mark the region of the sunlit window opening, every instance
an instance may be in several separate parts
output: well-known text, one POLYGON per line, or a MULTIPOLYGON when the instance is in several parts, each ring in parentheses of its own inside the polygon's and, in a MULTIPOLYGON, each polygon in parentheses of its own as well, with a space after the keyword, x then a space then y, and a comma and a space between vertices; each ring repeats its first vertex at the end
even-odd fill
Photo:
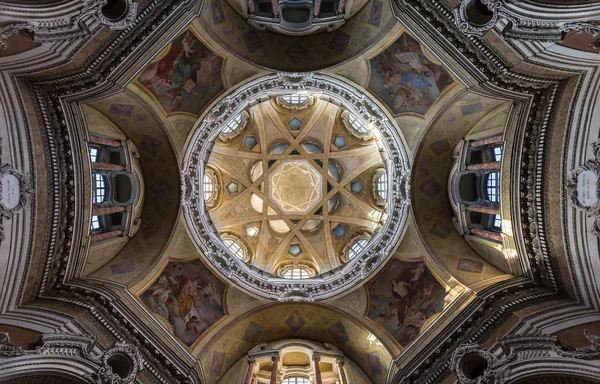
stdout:
POLYGON ((366 247, 369 242, 369 240, 365 238, 359 238, 352 244, 348 250, 348 259, 350 260, 352 259, 361 253, 366 247))
POLYGON ((494 161, 501 161, 503 148, 502 146, 500 146, 492 148, 493 153, 494 161))
POLYGON ((499 172, 491 172, 487 174, 486 181, 486 189, 488 200, 491 202, 499 202, 499 192, 500 187, 499 180, 499 172))
POLYGON ((91 147, 89 148, 90 158, 91 162, 97 162, 98 150, 97 148, 91 147))
POLYGON ((223 242, 233 254, 237 257, 242 260, 244 259, 245 253, 243 248, 236 240, 229 238, 225 238, 227 239, 223 239, 223 242))
POLYGON ((93 230, 100 229, 100 226, 99 217, 94 215, 93 217, 92 215, 91 228, 93 230))
POLYGON ((359 119, 358 117, 351 113, 349 113, 348 116, 348 123, 359 133, 364 134, 368 134, 370 131, 364 123, 364 122, 359 119))
POLYGON ((300 377, 287 377, 289 378, 285 378, 282 382, 282 384, 311 384, 309 379, 300 377))
POLYGON ((235 116, 235 117, 228 121, 222 131, 224 133, 231 133, 235 131, 241 124, 242 122, 242 118, 241 114, 239 114, 235 116))
POLYGON ((501 216, 499 215, 494 215, 494 221, 493 226, 494 228, 501 229, 501 216))
POLYGON ((380 175, 376 181, 376 192, 381 199, 383 200, 387 200, 388 192, 388 177, 387 172, 385 172, 380 175))
POLYGON ((284 102, 288 104, 292 104, 296 105, 303 104, 308 100, 308 95, 298 94, 293 94, 291 95, 285 95, 281 97, 284 102))
POLYGON ((214 184, 213 180, 209 175, 205 174, 203 180, 203 193, 205 201, 211 200, 214 195, 214 184))
MULTIPOLYGON (((282 277, 288 279, 306 279, 310 277, 310 276, 309 272, 305 269, 300 267, 295 267, 287 270, 283 273, 282 277)), ((296 383, 292 381, 291 381, 290 383, 296 383)), ((304 383, 300 381, 299 381, 298 383, 304 383)), ((285 384, 285 379, 284 382, 285 384)))
POLYGON ((106 187, 105 180, 103 175, 99 173, 93 173, 94 183, 93 203, 96 204, 103 203, 106 198, 106 187))

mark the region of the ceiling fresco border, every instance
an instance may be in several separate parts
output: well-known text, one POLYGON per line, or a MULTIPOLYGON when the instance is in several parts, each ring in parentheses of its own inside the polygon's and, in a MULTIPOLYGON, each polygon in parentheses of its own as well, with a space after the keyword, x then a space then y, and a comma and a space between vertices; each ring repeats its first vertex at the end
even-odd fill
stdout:
POLYGON ((196 118, 200 115, 202 115, 204 111, 222 97, 227 91, 225 85, 225 80, 223 70, 228 62, 228 58, 224 56, 220 51, 214 48, 208 40, 203 37, 203 36, 193 23, 190 23, 186 28, 180 31, 174 39, 153 59, 146 65, 133 82, 135 87, 140 90, 156 104, 157 108, 161 111, 165 118, 178 115, 184 115, 196 118), (223 88, 216 94, 203 104, 199 113, 195 114, 190 112, 178 111, 167 112, 158 100, 155 95, 140 82, 139 78, 141 74, 145 69, 152 64, 158 64, 163 58, 169 54, 173 44, 173 40, 186 33, 191 31, 196 39, 216 56, 222 59, 220 75, 223 88))
MULTIPOLYGON (((367 78, 366 83, 362 85, 371 95, 383 105, 394 118, 401 116, 413 116, 424 120, 428 118, 432 110, 430 105, 424 113, 413 112, 409 111, 396 113, 392 110, 388 103, 381 98, 370 86, 372 76, 371 61, 383 53, 393 45, 405 34, 414 39, 420 44, 420 52, 435 65, 437 65, 445 69, 447 69, 423 44, 416 36, 409 31, 400 23, 401 26, 395 34, 393 38, 390 38, 390 43, 368 56, 365 60, 367 67, 367 78)), ((441 98, 448 93, 452 91, 454 87, 458 87, 462 85, 460 81, 451 73, 449 73, 453 81, 440 92, 436 99, 432 101, 432 105, 437 99, 441 98)))
MULTIPOLYGON (((53 159, 55 174, 49 173, 50 180, 59 191, 50 202, 54 204, 56 217, 52 228, 60 229, 65 237, 49 238, 47 244, 48 258, 42 267, 46 276, 54 275, 55 279, 49 284, 46 277, 39 287, 44 300, 80 306, 84 298, 91 303, 89 307, 98 321, 99 326, 109 328, 116 339, 122 338, 121 332, 138 344, 146 360, 144 364, 159 378, 155 366, 174 382, 180 382, 189 378, 188 367, 172 355, 148 347, 150 336, 142 323, 134 324, 133 315, 114 295, 97 287, 90 289, 82 288, 82 282, 68 283, 68 260, 74 244, 78 240, 73 228, 64 223, 75 218, 75 225, 79 225, 76 213, 82 208, 78 206, 79 197, 74 173, 80 154, 75 146, 71 147, 69 131, 73 123, 65 112, 66 102, 62 105, 60 98, 68 99, 71 91, 84 92, 87 87, 102 86, 106 91, 109 86, 105 82, 116 67, 108 64, 110 56, 106 56, 101 59, 105 68, 111 67, 102 73, 80 75, 68 74, 65 81, 72 82, 73 88, 69 90, 63 85, 50 92, 43 86, 52 86, 61 82, 57 79, 53 82, 31 82, 27 85, 33 89, 41 106, 37 112, 40 120, 44 122, 48 137, 45 146, 57 145, 62 151, 53 151, 62 157, 53 159), (115 306, 116 315, 100 308, 109 305, 115 306), (117 331, 114 324, 126 324, 117 331), (64 176, 67 182, 62 183, 60 176, 64 176), (50 272, 56 265, 59 271, 50 272), (54 260, 55 253, 62 253, 54 260), (164 363, 176 361, 175 365, 164 363), (56 96, 47 100, 47 95, 56 96)), ((520 88, 520 83, 528 83, 529 92, 538 93, 532 107, 536 117, 528 123, 524 143, 530 152, 524 154, 520 181, 525 184, 521 204, 521 213, 537 216, 524 222, 526 253, 532 255, 529 261, 540 270, 535 277, 539 278, 545 268, 552 269, 548 253, 552 249, 540 249, 538 242, 539 231, 545 235, 543 241, 548 238, 543 222, 547 219, 542 212, 535 212, 544 205, 543 195, 538 193, 541 187, 534 185, 536 178, 544 180, 547 169, 537 166, 537 159, 533 154, 544 155, 545 143, 540 137, 545 137, 549 116, 547 109, 555 103, 561 89, 555 82, 515 73, 506 66, 492 53, 479 54, 474 47, 482 48, 481 41, 474 39, 465 39, 450 21, 449 13, 437 2, 431 0, 432 5, 420 0, 411 0, 400 7, 416 20, 423 22, 425 18, 440 30, 443 26, 455 34, 448 39, 455 44, 460 43, 464 53, 474 62, 486 77, 494 78, 493 83, 512 89, 520 88), (535 85, 549 88, 545 93, 535 85)), ((516 279, 492 288, 474 305, 465 310, 465 314, 477 313, 471 326, 465 330, 456 323, 454 333, 448 332, 445 345, 455 345, 463 340, 477 340, 495 324, 499 323, 507 311, 526 304, 530 301, 552 296, 555 292, 536 287, 537 283, 516 279), (509 298, 518 303, 512 306, 503 302, 509 298)), ((412 359, 413 364, 400 372, 413 382, 435 382, 443 376, 444 351, 434 353, 432 344, 421 356, 441 362, 435 368, 425 373, 419 372, 417 360, 422 361, 426 359, 412 359)), ((134 52, 134 45, 140 42, 132 38, 117 50, 117 55, 134 52)), ((402 377, 398 374, 393 382, 400 382, 402 377)), ((494 90, 495 85, 488 85, 488 90, 494 90)), ((175 6, 167 12, 176 12, 175 6)))
POLYGON ((329 298, 343 293, 352 284, 365 279, 382 266, 392 254, 404 232, 410 204, 410 195, 408 191, 410 183, 409 159, 401 133, 395 129, 391 119, 383 113, 383 109, 376 104, 361 90, 355 89, 333 77, 321 74, 275 73, 254 79, 237 88, 214 105, 200 121, 189 140, 182 172, 182 203, 189 231, 200 251, 213 265, 216 269, 231 281, 256 295, 281 301, 311 301, 329 298), (204 201, 198 180, 202 180, 204 168, 210 153, 212 140, 223 123, 249 104, 263 96, 293 92, 300 90, 320 93, 343 100, 347 107, 363 113, 359 115, 369 116, 371 123, 376 124, 385 141, 391 161, 388 165, 394 167, 395 186, 394 199, 388 201, 388 219, 374 239, 379 242, 370 249, 347 264, 332 270, 325 276, 300 282, 271 277, 252 268, 217 244, 221 243, 204 212, 204 201))

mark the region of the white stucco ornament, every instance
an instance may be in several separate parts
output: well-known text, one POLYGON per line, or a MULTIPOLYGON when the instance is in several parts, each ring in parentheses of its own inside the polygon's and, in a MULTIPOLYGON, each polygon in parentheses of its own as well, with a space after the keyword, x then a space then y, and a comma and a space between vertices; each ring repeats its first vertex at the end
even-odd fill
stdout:
POLYGON ((580 204, 585 207, 591 207, 596 205, 598 201, 597 193, 598 177, 594 171, 590 170, 585 170, 577 175, 577 196, 580 204))
POLYGON ((19 181, 15 175, 11 174, 3 174, 0 180, 2 186, 1 191, 2 191, 1 200, 0 200, 5 209, 9 210, 13 210, 19 205, 20 197, 20 191, 21 189, 19 181))

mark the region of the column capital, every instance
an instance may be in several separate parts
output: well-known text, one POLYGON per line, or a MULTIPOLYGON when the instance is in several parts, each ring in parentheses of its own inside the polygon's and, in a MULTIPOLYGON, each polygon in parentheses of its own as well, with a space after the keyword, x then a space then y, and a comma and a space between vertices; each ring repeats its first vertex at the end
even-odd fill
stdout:
POLYGON ((314 354, 313 352, 312 359, 314 361, 319 362, 321 360, 321 356, 317 354, 314 354))

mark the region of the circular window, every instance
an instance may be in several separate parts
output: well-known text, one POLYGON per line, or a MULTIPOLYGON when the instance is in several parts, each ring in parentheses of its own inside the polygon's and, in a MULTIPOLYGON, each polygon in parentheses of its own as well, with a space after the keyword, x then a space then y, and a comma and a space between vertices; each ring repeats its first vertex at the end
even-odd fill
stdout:
POLYGON ((183 162, 183 205, 186 221, 194 240, 206 258, 226 276, 239 275, 232 281, 256 295, 279 300, 320 300, 345 292, 349 284, 356 285, 357 279, 347 279, 348 274, 365 279, 387 260, 399 239, 408 214, 409 162, 399 130, 373 99, 338 79, 319 74, 279 74, 268 75, 245 84, 225 97, 197 123, 183 162), (217 171, 226 182, 217 209, 207 210, 196 200, 212 192, 196 179, 197 173, 209 168, 217 171), (244 123, 244 134, 221 141, 220 133, 230 131, 236 116, 249 116, 244 123), (373 205, 373 195, 364 192, 372 179, 377 188, 375 192, 382 202, 373 205), (387 170, 385 178, 373 179, 373 169, 387 170), (344 113, 351 130, 339 122, 339 116, 344 113), (238 187, 234 193, 228 190, 232 179, 238 187), (310 108, 280 108, 284 106, 314 106, 310 108), (301 122, 290 129, 290 119, 301 122), (401 186, 388 192, 388 185, 401 186), (366 235, 356 239, 351 234, 366 235), (324 274, 327 280, 317 278, 324 274))

